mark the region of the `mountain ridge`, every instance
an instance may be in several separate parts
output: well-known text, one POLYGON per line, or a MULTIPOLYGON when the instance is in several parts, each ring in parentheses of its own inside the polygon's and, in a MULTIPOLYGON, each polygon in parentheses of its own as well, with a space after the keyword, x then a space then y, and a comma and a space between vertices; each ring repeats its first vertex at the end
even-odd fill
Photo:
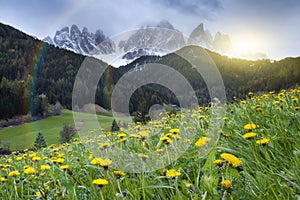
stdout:
POLYGON ((109 39, 102 31, 98 30, 94 33, 90 33, 86 27, 84 27, 81 32, 76 24, 70 27, 64 27, 60 30, 56 31, 54 38, 47 36, 44 41, 64 49, 70 50, 83 55, 93 56, 102 60, 108 63, 112 63, 115 62, 114 57, 118 57, 121 53, 121 61, 119 65, 126 64, 131 62, 135 59, 147 55, 164 55, 188 45, 197 45, 215 51, 223 53, 230 51, 232 46, 230 38, 228 35, 217 32, 214 38, 208 30, 204 30, 204 26, 203 23, 199 24, 190 34, 189 38, 185 38, 180 30, 177 30, 168 20, 163 20, 155 25, 147 25, 143 26, 135 32, 132 33, 127 39, 116 41, 109 39), (97 34, 99 39, 94 39, 97 34))

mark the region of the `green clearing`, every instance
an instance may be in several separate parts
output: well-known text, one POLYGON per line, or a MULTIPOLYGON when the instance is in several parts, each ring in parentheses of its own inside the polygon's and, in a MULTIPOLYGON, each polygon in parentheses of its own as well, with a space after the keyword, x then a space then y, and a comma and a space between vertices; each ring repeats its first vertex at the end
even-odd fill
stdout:
MULTIPOLYGON (((42 133, 48 145, 55 143, 58 143, 60 138, 59 134, 62 129, 64 124, 68 123, 69 124, 74 124, 73 116, 73 112, 69 110, 63 110, 61 116, 54 116, 46 118, 38 121, 27 123, 17 126, 0 129, 0 142, 10 142, 10 149, 16 150, 19 149, 23 149, 28 148, 33 146, 36 135, 40 132, 42 133)), ((110 116, 97 115, 100 126, 106 130, 109 130, 114 119, 110 116)), ((78 113, 79 116, 83 118, 84 124, 82 131, 89 131, 89 123, 93 115, 85 113, 78 113)))

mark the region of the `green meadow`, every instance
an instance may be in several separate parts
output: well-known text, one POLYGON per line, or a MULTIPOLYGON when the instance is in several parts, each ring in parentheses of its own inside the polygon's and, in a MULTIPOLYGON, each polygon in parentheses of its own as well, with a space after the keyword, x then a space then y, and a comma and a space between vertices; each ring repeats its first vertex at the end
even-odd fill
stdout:
MULTIPOLYGON (((127 128, 116 132, 104 131, 95 129, 86 131, 86 136, 80 138, 75 138, 69 143, 53 145, 34 151, 14 152, 10 155, 0 157, 0 198, 5 199, 76 199, 80 200, 101 199, 144 199, 207 200, 264 199, 262 200, 300 199, 300 106, 299 102, 300 94, 300 88, 287 91, 283 90, 278 93, 271 92, 257 97, 250 92, 248 99, 217 107, 224 108, 227 112, 222 116, 214 117, 211 107, 202 106, 197 109, 174 114, 167 113, 162 115, 160 120, 149 122, 145 125, 138 123, 129 123, 127 128), (213 135, 209 134, 210 126, 222 119, 225 125, 220 127, 213 135), (180 157, 174 158, 179 153, 184 145, 188 145, 180 157), (195 133, 194 138, 189 137, 191 132, 195 133), (88 147, 95 147, 93 151, 89 151, 88 147), (164 165, 158 165, 165 159, 164 165)), ((57 141, 63 123, 72 122, 72 112, 64 111, 62 116, 50 118, 11 129, 4 129, 7 133, 1 132, 1 137, 5 134, 11 134, 10 140, 15 141, 14 147, 21 148, 23 143, 27 141, 27 146, 31 145, 37 131, 42 131, 47 140, 57 141), (18 137, 22 129, 33 130, 29 133, 18 137)), ((109 128, 111 121, 111 117, 98 116, 99 120, 109 128)), ((87 123, 90 115, 82 114, 87 123)))
MULTIPOLYGON (((17 126, 0 129, 0 141, 8 141, 10 144, 10 149, 16 150, 20 150, 31 147, 33 146, 36 136, 40 132, 42 133, 48 145, 53 144, 59 143, 60 136, 59 134, 62 129, 64 124, 70 124, 74 125, 73 113, 69 110, 62 110, 61 116, 53 116, 40 120, 33 122, 27 123, 17 126)), ((106 130, 109 130, 111 126, 112 122, 112 117, 108 116, 97 115, 100 126, 106 130)), ((88 128, 89 121, 92 116, 91 114, 83 113, 78 113, 84 122, 83 131, 88 128)))

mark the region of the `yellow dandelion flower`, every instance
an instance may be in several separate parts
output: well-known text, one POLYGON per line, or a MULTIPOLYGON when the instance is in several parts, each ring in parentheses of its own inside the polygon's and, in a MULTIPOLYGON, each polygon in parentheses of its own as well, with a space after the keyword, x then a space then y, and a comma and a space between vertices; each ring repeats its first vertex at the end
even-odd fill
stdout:
POLYGON ((141 138, 141 136, 136 134, 131 134, 130 133, 129 138, 141 138))
POLYGON ((138 153, 138 157, 143 158, 149 158, 149 156, 145 154, 140 153, 139 155, 138 153))
POLYGON ((217 159, 212 162, 217 165, 222 165, 223 164, 223 160, 219 159, 217 159))
POLYGON ((27 167, 24 171, 24 173, 29 175, 30 174, 35 174, 37 171, 32 167, 27 167))
POLYGON ((164 137, 170 137, 168 138, 172 137, 173 134, 172 133, 168 133, 163 136, 164 137))
POLYGON ((200 138, 199 138, 197 142, 196 141, 195 146, 201 147, 205 145, 205 144, 211 140, 211 138, 207 137, 202 137, 200 138))
POLYGON ((249 139, 257 136, 257 134, 253 132, 250 132, 243 135, 243 136, 245 139, 249 139))
POLYGON ((260 107, 258 108, 256 108, 256 110, 262 112, 264 110, 260 107))
POLYGON ((258 126, 258 125, 251 123, 252 124, 248 124, 244 125, 244 129, 248 130, 252 130, 257 128, 258 126))
POLYGON ((98 165, 100 162, 100 158, 94 158, 91 162, 91 164, 96 165, 98 165))
POLYGON ((143 161, 144 161, 149 158, 149 156, 145 154, 140 153, 139 155, 138 153, 138 157, 143 159, 143 161))
POLYGON ((172 141, 169 137, 163 136, 165 137, 161 137, 160 140, 161 141, 165 142, 167 144, 171 144, 172 142, 172 141))
POLYGON ((293 100, 291 101, 298 102, 298 98, 295 96, 294 96, 289 97, 293 100))
POLYGON ((23 159, 23 156, 20 156, 15 159, 18 161, 19 161, 23 159))
POLYGON ((113 161, 107 158, 103 159, 100 159, 99 165, 103 167, 105 167, 109 166, 112 162, 113 161))
POLYGON ((195 113, 190 116, 193 118, 199 116, 195 113))
POLYGON ((203 119, 207 117, 203 115, 199 115, 197 118, 199 119, 203 119))
MULTIPOLYGON (((100 149, 105 149, 111 146, 111 144, 109 143, 100 143, 99 146, 100 149)), ((91 158, 90 157, 90 159, 91 159, 91 158)))
POLYGON ((41 192, 39 191, 37 191, 35 195, 38 197, 42 197, 41 192))
POLYGON ((41 157, 37 156, 33 156, 35 157, 32 157, 32 161, 37 161, 41 160, 41 157))
POLYGON ((50 169, 51 167, 48 165, 42 165, 40 166, 41 170, 45 171, 50 169))
POLYGON ((138 134, 142 137, 145 137, 143 138, 148 137, 149 137, 149 131, 140 131, 138 134))
POLYGON ((222 153, 221 155, 221 159, 222 158, 225 160, 234 167, 238 167, 241 166, 242 163, 243 162, 234 155, 229 153, 222 153))
POLYGON ((170 130, 170 133, 175 134, 179 133, 180 129, 178 128, 174 128, 170 130))
POLYGON ((257 140, 256 143, 258 144, 265 145, 269 143, 270 143, 271 140, 268 138, 264 138, 260 140, 257 140))
POLYGON ((19 176, 21 174, 17 171, 11 171, 8 176, 13 177, 19 176))
POLYGON ((28 165, 27 165, 23 166, 23 168, 24 170, 28 168, 29 167, 31 166, 28 165))
POLYGON ((60 163, 60 164, 64 162, 64 158, 50 158, 50 161, 54 163, 60 163))
POLYGON ((229 180, 223 180, 221 183, 222 187, 226 190, 230 189, 232 186, 232 182, 229 180))
POLYGON ((155 151, 159 154, 162 154, 163 153, 163 149, 158 149, 155 151))
POLYGON ((229 137, 231 135, 228 133, 223 132, 225 131, 221 131, 220 134, 225 137, 229 137))
POLYGON ((99 187, 103 187, 103 186, 108 184, 108 181, 106 179, 102 179, 101 178, 93 180, 93 182, 92 183, 99 186, 99 187))
POLYGON ((119 138, 123 138, 126 137, 126 134, 124 133, 121 133, 117 134, 118 139, 119 138))
POLYGON ((33 152, 29 154, 29 157, 32 158, 36 156, 37 156, 37 152, 33 152))
POLYGON ((190 183, 185 183, 185 185, 188 189, 189 188, 193 185, 190 183))
POLYGON ((123 138, 119 140, 116 142, 121 143, 126 142, 127 138, 123 138))
POLYGON ((167 170, 166 175, 168 177, 173 178, 177 177, 181 175, 182 174, 174 169, 170 169, 172 170, 167 170))
POLYGON ((6 182, 7 180, 7 178, 5 177, 0 177, 0 181, 2 182, 6 182))
POLYGON ((126 175, 127 174, 122 171, 114 171, 114 173, 118 179, 121 177, 126 175))
POLYGON ((100 165, 100 166, 105 168, 103 169, 108 169, 108 167, 112 162, 113 161, 107 158, 103 159, 99 158, 94 158, 91 162, 91 164, 96 165, 100 165))
POLYGON ((68 165, 64 165, 60 166, 60 169, 65 170, 69 170, 70 168, 70 166, 68 165))

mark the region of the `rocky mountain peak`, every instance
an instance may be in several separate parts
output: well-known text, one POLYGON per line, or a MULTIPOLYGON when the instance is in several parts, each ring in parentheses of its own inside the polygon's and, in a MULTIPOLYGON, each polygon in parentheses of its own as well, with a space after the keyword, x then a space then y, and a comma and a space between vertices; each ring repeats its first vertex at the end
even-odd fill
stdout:
POLYGON ((76 41, 80 40, 81 36, 81 32, 77 26, 76 25, 72 25, 71 28, 70 34, 71 40, 76 41))
POLYGON ((123 57, 129 60, 145 55, 159 55, 167 53, 171 51, 174 51, 184 46, 185 46, 185 42, 183 34, 179 31, 175 29, 172 24, 165 20, 164 20, 160 22, 155 26, 147 26, 139 30, 133 34, 125 41, 119 44, 120 47, 123 47, 123 51, 127 54, 123 56, 123 57))
POLYGON ((82 34, 86 34, 89 33, 89 32, 87 27, 83 27, 82 32, 82 34))
POLYGON ((122 39, 118 41, 113 41, 108 37, 104 33, 101 29, 96 30, 94 33, 89 31, 87 27, 83 27, 82 30, 75 24, 70 27, 65 27, 57 31, 53 39, 50 37, 45 38, 44 41, 62 48, 73 51, 77 53, 90 56, 94 56, 107 62, 110 63, 116 54, 122 53, 122 62, 129 62, 144 55, 163 55, 179 49, 187 45, 194 45, 201 46, 210 50, 225 53, 230 52, 232 47, 229 35, 224 34, 218 31, 213 38, 212 34, 209 31, 205 29, 204 24, 200 23, 191 33, 187 41, 184 38, 183 34, 178 30, 167 20, 163 20, 158 23, 153 25, 143 26, 126 39, 122 39), (117 42, 117 47, 115 43, 115 42, 117 42))
POLYGON ((188 40, 188 44, 194 45, 198 45, 209 49, 215 51, 224 52, 222 53, 230 52, 232 48, 231 41, 229 35, 223 34, 220 32, 218 32, 216 33, 214 39, 211 34, 208 30, 203 29, 205 28, 204 27, 203 23, 200 23, 191 33, 188 40))
MULTIPOLYGON (((115 45, 112 40, 111 40, 107 37, 106 37, 103 32, 104 31, 98 30, 94 33, 88 31, 88 28, 84 27, 81 32, 78 26, 74 24, 69 28, 70 27, 65 27, 58 31, 56 31, 52 44, 56 45, 56 46, 70 50, 80 54, 87 55, 92 55, 97 54, 100 52, 104 54, 109 54, 115 51, 115 45)), ((48 36, 46 42, 51 42, 51 38, 49 37, 48 36)))
POLYGON ((167 20, 163 20, 161 21, 160 21, 156 27, 170 29, 174 30, 174 28, 172 24, 168 21, 167 20))
POLYGON ((69 33, 69 27, 65 27, 63 28, 59 31, 56 31, 56 34, 67 33, 69 33))

